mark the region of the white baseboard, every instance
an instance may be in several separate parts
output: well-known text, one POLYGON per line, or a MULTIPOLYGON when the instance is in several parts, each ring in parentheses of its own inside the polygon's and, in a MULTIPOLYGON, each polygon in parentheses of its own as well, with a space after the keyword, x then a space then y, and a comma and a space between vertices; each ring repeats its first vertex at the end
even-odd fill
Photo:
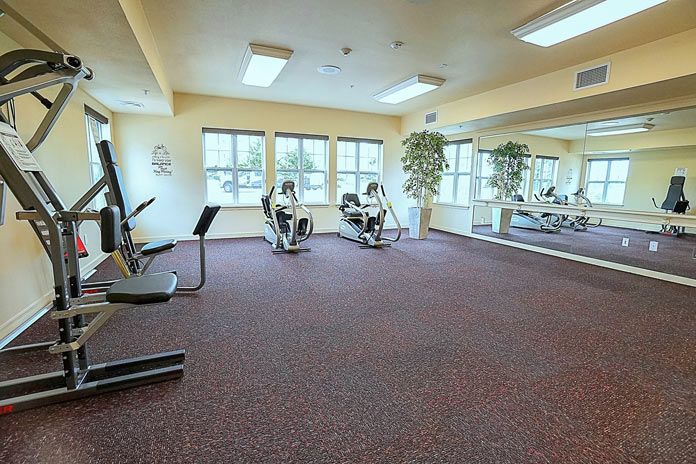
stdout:
POLYGON ((4 322, 0 327, 0 349, 9 343, 20 334, 38 318, 45 313, 44 308, 53 300, 53 291, 51 290, 18 312, 10 319, 4 322))
POLYGON ((430 226, 431 229, 443 231, 460 235, 466 235, 467 233, 466 229, 454 228, 445 226, 435 225, 434 224, 430 226))
MULTIPOLYGON (((166 236, 133 237, 136 243, 146 243, 163 240, 172 240, 185 241, 198 240, 198 236, 188 235, 170 235, 166 236)), ((262 237, 264 232, 260 231, 257 232, 218 233, 210 234, 205 235, 207 240, 238 238, 262 237)), ((330 233, 338 233, 338 227, 329 227, 327 228, 315 228, 313 231, 314 234, 330 233)), ((397 226, 386 224, 383 230, 388 230, 395 229, 397 226)))

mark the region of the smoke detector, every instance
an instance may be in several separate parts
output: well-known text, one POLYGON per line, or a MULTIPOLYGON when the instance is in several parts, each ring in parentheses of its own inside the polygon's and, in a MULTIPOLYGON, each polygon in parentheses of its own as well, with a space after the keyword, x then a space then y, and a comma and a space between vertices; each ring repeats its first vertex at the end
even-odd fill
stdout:
POLYGON ((322 65, 317 68, 317 71, 322 74, 329 75, 333 75, 337 74, 341 72, 341 70, 339 67, 332 65, 322 65))
POLYGON ((403 42, 399 41, 395 41, 391 43, 390 42, 390 47, 395 50, 397 50, 401 48, 404 44, 403 42))

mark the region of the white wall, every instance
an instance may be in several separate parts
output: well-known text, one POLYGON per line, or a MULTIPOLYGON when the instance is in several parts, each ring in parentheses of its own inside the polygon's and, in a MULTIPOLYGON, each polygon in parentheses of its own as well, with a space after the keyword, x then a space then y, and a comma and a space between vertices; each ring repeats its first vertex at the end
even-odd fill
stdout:
MULTIPOLYGON (((38 239, 28 224, 15 220, 15 212, 21 208, 11 193, 7 201, 5 224, 0 229, 0 339, 5 337, 51 300, 53 280, 49 260, 38 239)), ((84 114, 84 104, 88 105, 110 118, 111 112, 82 91, 78 89, 45 142, 35 153, 37 159, 68 207, 80 197, 90 186, 90 179, 87 155, 87 141, 84 114)), ((32 134, 46 110, 32 96, 23 96, 16 99, 17 127, 20 135, 26 142, 32 134)), ((83 272, 94 266, 104 257, 100 250, 98 228, 93 224, 83 226, 81 233, 91 256, 82 260, 83 272)), ((0 32, 0 54, 22 47, 0 32)), ((54 93, 47 89, 41 93, 52 99, 54 93)))
MULTIPOLYGON (((395 117, 294 105, 183 94, 175 94, 175 116, 171 118, 128 114, 116 114, 115 123, 118 128, 115 143, 131 203, 136 204, 155 195, 158 200, 140 216, 134 235, 140 242, 163 238, 189 238, 205 202, 205 182, 203 160, 202 127, 261 130, 266 133, 266 192, 273 183, 275 176, 274 162, 275 156, 274 134, 278 131, 329 135, 329 206, 309 206, 315 218, 315 232, 336 231, 339 212, 335 205, 336 167, 336 136, 343 136, 383 139, 383 179, 387 193, 402 224, 407 218, 407 206, 401 188, 404 178, 401 168, 400 119, 395 117), (172 156, 172 177, 158 177, 152 173, 151 152, 156 144, 164 144, 172 156)), ((259 199, 259 207, 229 207, 222 210, 212 226, 209 238, 262 235, 264 218, 259 199)))

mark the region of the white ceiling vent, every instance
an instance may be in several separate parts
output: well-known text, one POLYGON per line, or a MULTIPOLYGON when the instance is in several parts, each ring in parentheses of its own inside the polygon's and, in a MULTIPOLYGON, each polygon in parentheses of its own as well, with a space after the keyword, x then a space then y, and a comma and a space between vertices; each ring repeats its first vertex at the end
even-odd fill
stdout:
POLYGON ((575 72, 574 83, 574 90, 584 89, 606 84, 609 79, 610 63, 606 63, 601 65, 575 72))
POLYGON ((432 112, 428 113, 425 114, 425 125, 433 124, 437 122, 438 116, 437 110, 432 112))

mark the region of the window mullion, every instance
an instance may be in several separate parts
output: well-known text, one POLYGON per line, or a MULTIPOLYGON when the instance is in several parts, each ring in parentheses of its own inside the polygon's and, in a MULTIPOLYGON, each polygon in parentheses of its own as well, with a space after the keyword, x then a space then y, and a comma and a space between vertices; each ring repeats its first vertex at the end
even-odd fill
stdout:
POLYGON ((239 204, 239 187, 238 183, 237 162, 237 139, 236 135, 231 135, 231 154, 233 166, 232 171, 233 195, 233 200, 235 204, 239 204))
POLYGON ((297 177, 299 185, 298 187, 300 195, 300 202, 304 202, 304 180, 303 157, 304 159, 303 152, 303 139, 299 137, 298 142, 298 177, 297 177))
POLYGON ((355 142, 355 153, 354 151, 355 159, 355 191, 357 195, 360 195, 360 146, 359 142, 355 142))

